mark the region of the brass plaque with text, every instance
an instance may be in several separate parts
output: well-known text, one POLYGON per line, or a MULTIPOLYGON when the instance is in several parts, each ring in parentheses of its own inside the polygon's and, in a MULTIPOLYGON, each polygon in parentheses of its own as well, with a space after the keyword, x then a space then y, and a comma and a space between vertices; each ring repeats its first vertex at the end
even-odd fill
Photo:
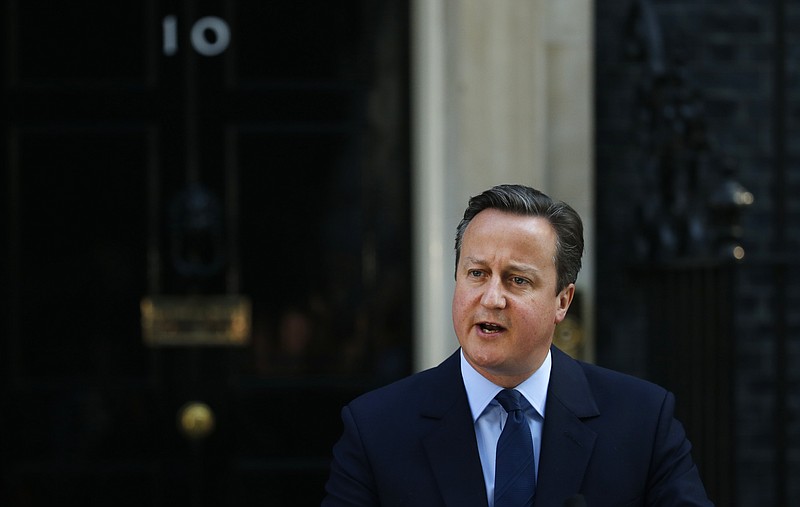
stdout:
POLYGON ((141 322, 144 343, 149 346, 242 346, 249 342, 251 330, 251 304, 248 297, 237 295, 210 295, 176 296, 158 295, 143 298, 141 302, 141 322))

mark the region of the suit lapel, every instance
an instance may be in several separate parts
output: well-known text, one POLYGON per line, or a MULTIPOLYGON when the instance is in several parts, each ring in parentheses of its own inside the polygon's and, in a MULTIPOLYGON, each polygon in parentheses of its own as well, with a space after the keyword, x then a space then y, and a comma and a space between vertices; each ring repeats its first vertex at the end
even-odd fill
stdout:
POLYGON ((599 416, 599 412, 582 369, 575 361, 553 346, 552 351, 553 362, 546 405, 536 495, 536 505, 561 505, 566 498, 579 492, 585 471, 594 447, 596 434, 583 423, 582 419, 599 416))
POLYGON ((437 378, 430 384, 432 388, 423 404, 421 411, 422 421, 430 427, 422 442, 425 449, 445 504, 450 507, 486 507, 487 499, 474 428, 467 398, 460 371, 460 356, 458 351, 432 372, 437 378))

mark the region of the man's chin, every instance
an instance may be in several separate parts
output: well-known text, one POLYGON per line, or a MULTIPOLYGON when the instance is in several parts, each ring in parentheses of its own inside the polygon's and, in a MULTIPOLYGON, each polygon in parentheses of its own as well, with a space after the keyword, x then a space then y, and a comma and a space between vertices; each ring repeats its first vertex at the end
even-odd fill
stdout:
POLYGON ((470 350, 465 347, 465 356, 470 364, 477 370, 488 373, 496 374, 502 371, 505 360, 505 357, 495 351, 479 350, 470 350))

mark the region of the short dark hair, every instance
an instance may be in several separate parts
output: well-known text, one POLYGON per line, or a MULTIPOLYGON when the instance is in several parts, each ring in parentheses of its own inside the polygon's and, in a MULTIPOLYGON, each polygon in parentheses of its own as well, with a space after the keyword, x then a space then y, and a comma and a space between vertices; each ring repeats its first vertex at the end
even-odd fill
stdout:
POLYGON ((560 201, 555 201, 540 191, 527 186, 506 184, 496 186, 476 196, 470 198, 468 206, 461 221, 457 227, 455 246, 456 254, 455 264, 458 269, 464 232, 471 221, 478 213, 486 209, 493 209, 526 216, 537 216, 547 219, 554 229, 557 237, 556 243, 555 262, 557 277, 557 291, 561 291, 571 283, 575 283, 580 268, 584 246, 582 221, 577 212, 569 205, 560 201))

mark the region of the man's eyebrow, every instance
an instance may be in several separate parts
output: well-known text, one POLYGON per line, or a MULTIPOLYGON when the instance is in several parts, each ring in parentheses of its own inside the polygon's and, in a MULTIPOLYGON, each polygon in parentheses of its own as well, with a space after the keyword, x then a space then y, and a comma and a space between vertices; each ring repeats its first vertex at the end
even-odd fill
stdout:
POLYGON ((464 260, 472 264, 482 264, 480 265, 486 264, 486 262, 480 259, 471 256, 468 256, 464 257, 464 260))
POLYGON ((542 270, 532 265, 517 263, 511 263, 507 268, 508 271, 534 275, 538 275, 542 270))
MULTIPOLYGON (((538 275, 543 270, 532 265, 521 263, 511 263, 506 267, 506 271, 517 272, 534 275, 538 275)), ((467 256, 463 259, 470 264, 481 265, 485 265, 488 263, 481 259, 471 256, 467 256)))

